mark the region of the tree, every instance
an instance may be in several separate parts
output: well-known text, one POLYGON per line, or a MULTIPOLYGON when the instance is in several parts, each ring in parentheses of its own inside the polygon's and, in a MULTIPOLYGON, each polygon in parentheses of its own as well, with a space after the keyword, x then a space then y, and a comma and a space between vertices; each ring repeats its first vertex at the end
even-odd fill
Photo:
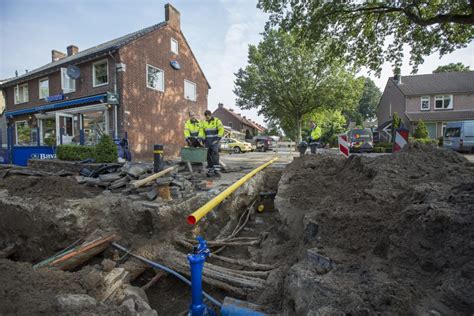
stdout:
POLYGON ((447 65, 439 66, 433 71, 433 73, 450 72, 457 72, 470 71, 470 67, 465 65, 460 62, 456 63, 451 63, 447 65))
POLYGON ((429 132, 428 134, 428 130, 425 124, 421 119, 417 124, 416 129, 415 127, 414 137, 418 139, 423 139, 428 138, 429 132))
POLYGON ((392 118, 392 124, 391 128, 392 140, 390 141, 394 142, 395 141, 395 137, 396 129, 400 128, 402 123, 401 119, 396 111, 395 113, 394 111, 392 118))
POLYGON ((440 57, 455 50, 466 46, 474 37, 474 0, 446 0, 440 1, 424 0, 402 1, 370 1, 350 0, 346 1, 300 0, 259 0, 258 7, 271 14, 266 29, 276 26, 280 29, 297 31, 301 38, 314 45, 327 40, 331 40, 332 50, 326 51, 326 58, 344 57, 358 65, 363 65, 380 74, 382 64, 386 61, 390 62, 395 68, 400 68, 404 54, 403 49, 404 44, 410 46, 410 63, 415 74, 419 64, 423 63, 423 57, 439 51, 440 57), (385 46, 387 38, 394 39, 389 45, 385 46))
POLYGON ((335 60, 329 63, 320 58, 322 51, 327 48, 321 43, 317 48, 304 46, 292 33, 274 30, 264 33, 264 39, 257 46, 249 45, 248 64, 245 69, 240 69, 236 74, 234 94, 238 97, 236 103, 242 109, 256 108, 266 119, 275 122, 282 128, 286 135, 297 140, 301 140, 301 127, 304 117, 320 108, 353 108, 360 97, 362 90, 362 85, 354 79, 354 74, 345 70, 340 61, 335 60))
POLYGON ((376 117, 377 108, 382 94, 380 90, 370 78, 365 78, 364 86, 362 96, 358 104, 357 108, 357 112, 361 114, 363 120, 367 120, 376 117))

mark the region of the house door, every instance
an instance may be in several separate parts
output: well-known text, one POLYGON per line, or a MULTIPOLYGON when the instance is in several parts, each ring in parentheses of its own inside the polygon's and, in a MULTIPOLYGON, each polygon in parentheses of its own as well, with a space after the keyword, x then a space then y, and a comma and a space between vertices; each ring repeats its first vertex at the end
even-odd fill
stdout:
POLYGON ((68 144, 72 143, 74 135, 73 120, 73 115, 61 113, 56 113, 56 128, 57 144, 68 144))

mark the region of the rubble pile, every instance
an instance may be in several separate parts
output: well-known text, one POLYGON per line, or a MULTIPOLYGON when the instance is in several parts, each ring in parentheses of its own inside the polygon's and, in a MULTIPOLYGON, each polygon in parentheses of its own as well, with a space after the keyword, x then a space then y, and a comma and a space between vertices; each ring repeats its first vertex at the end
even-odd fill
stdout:
POLYGON ((190 198, 195 190, 208 190, 205 174, 200 172, 189 172, 185 171, 184 166, 174 165, 175 170, 163 176, 148 182, 140 187, 135 187, 134 184, 137 180, 141 180, 145 179, 153 174, 153 165, 142 163, 125 163, 121 168, 112 169, 112 172, 106 172, 102 174, 95 174, 92 176, 79 175, 74 177, 78 183, 94 187, 100 187, 113 193, 121 193, 128 196, 132 200, 143 200, 154 201, 158 199, 162 202, 174 199, 190 198))

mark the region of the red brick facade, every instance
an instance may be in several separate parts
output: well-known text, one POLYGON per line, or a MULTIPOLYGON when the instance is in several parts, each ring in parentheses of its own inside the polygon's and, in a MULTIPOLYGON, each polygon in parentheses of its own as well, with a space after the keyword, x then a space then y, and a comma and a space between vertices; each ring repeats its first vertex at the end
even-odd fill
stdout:
MULTIPOLYGON (((123 137, 127 133, 134 160, 150 160, 153 156, 152 150, 154 144, 164 144, 166 156, 176 156, 184 143, 184 123, 190 110, 200 113, 207 109, 207 101, 209 85, 189 46, 180 29, 180 13, 168 3, 165 7, 166 23, 143 35, 138 36, 117 49, 106 52, 101 52, 99 56, 70 63, 80 68, 81 76, 76 82, 76 92, 64 94, 64 98, 61 102, 111 92, 116 88, 119 95, 118 126, 119 136, 123 137), (108 84, 93 88, 92 64, 105 59, 108 60, 108 84), (147 87, 147 64, 160 69, 164 72, 164 91, 158 91, 147 87), (187 100, 184 95, 184 80, 196 83, 196 101, 187 100), (171 38, 178 42, 178 55, 171 51, 171 38), (180 66, 179 70, 171 68, 170 61, 177 61, 180 66), (115 71, 118 63, 125 65, 124 71, 115 71)), ((49 96, 61 94, 61 71, 57 67, 43 75, 28 76, 22 81, 13 79, 11 84, 6 83, 3 88, 6 93, 6 108, 7 112, 41 106, 49 103, 39 97, 39 79, 49 78, 49 96), (29 102, 14 104, 15 85, 28 83, 29 102)), ((35 127, 35 117, 31 114, 14 116, 10 121, 11 125, 16 121, 29 119, 35 127)), ((109 111, 109 133, 113 132, 115 128, 113 105, 109 111)), ((77 47, 69 46, 70 53, 77 53, 77 47)))

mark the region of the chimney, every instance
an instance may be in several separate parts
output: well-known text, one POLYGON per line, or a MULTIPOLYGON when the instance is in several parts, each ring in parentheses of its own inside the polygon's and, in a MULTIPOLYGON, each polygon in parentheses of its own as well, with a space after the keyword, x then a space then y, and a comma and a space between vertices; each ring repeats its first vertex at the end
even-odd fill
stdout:
POLYGON ((67 56, 71 56, 77 54, 79 50, 79 48, 78 47, 74 45, 71 45, 67 47, 67 56))
POLYGON ((180 12, 170 4, 168 3, 166 4, 165 5, 165 21, 173 28, 177 30, 180 30, 180 12))
POLYGON ((234 112, 234 111, 231 107, 229 110, 230 112, 234 112))
POLYGON ((221 109, 224 107, 223 103, 218 103, 218 108, 221 109))
POLYGON ((61 52, 56 50, 52 50, 51 52, 52 56, 52 62, 58 61, 59 60, 67 56, 65 55, 67 54, 65 54, 61 52))

